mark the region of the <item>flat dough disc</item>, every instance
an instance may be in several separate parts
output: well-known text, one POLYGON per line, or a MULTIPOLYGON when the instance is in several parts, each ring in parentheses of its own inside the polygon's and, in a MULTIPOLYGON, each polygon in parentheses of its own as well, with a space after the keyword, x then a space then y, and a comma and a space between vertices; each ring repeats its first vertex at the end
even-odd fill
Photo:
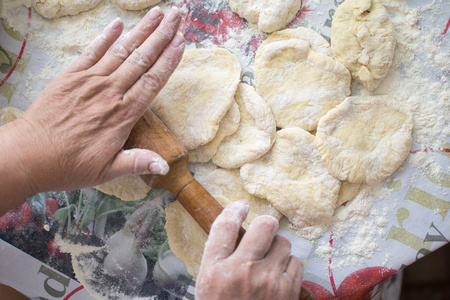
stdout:
POLYGON ((406 158, 411 147, 413 122, 411 116, 401 112, 387 105, 387 98, 383 96, 374 96, 370 97, 350 97, 330 112, 320 120, 315 140, 323 160, 333 175, 342 180, 346 180, 353 183, 366 183, 370 184, 381 181, 394 172, 406 158))
POLYGON ((169 246, 172 251, 179 259, 183 260, 189 273, 193 276, 197 278, 205 245, 208 236, 198 224, 179 202, 175 201, 166 208, 166 220, 165 229, 166 229, 169 246))
POLYGON ((323 46, 324 39, 317 33, 310 29, 301 28, 298 34, 295 29, 282 34, 278 33, 275 38, 266 40, 257 51, 255 62, 255 74, 257 91, 268 103, 275 117, 276 123, 278 128, 299 127, 309 131, 315 130, 319 119, 341 102, 350 94, 351 76, 348 70, 340 63, 329 56, 329 48, 323 46), (298 38, 304 31, 309 33, 303 38, 298 38), (286 38, 281 40, 280 35, 286 38))
POLYGON ((211 141, 215 136, 218 130, 220 122, 232 105, 235 93, 240 80, 241 70, 240 63, 233 54, 227 50, 218 48, 210 49, 191 49, 185 52, 180 64, 165 86, 152 103, 151 108, 154 112, 180 141, 187 150, 193 150, 211 141))
POLYGON ((271 32, 281 29, 294 19, 301 7, 302 1, 298 0, 269 1, 265 0, 250 0, 246 1, 238 0, 227 0, 231 10, 237 13, 237 14, 251 23, 257 25, 259 30, 270 33, 271 32))
POLYGON ((189 162, 197 162, 204 163, 209 161, 215 154, 219 145, 225 137, 229 136, 236 132, 239 127, 240 121, 240 113, 239 108, 236 102, 233 102, 231 107, 225 116, 221 121, 219 125, 219 129, 216 135, 213 140, 206 144, 201 146, 194 150, 189 151, 189 162))
POLYGON ((326 39, 315 31, 309 28, 303 27, 299 27, 294 29, 287 29, 275 32, 274 32, 257 48, 261 51, 267 45, 273 42, 279 41, 283 41, 291 39, 299 39, 304 41, 308 43, 310 47, 313 51, 322 53, 328 56, 333 57, 330 44, 326 39))
POLYGON ((112 3, 123 9, 130 10, 139 10, 144 9, 152 5, 154 5, 162 1, 160 0, 112 0, 112 3))
POLYGON ((333 21, 331 29, 331 40, 332 50, 337 60, 346 66, 349 70, 354 78, 363 84, 367 89, 372 90, 376 88, 386 75, 392 63, 396 44, 388 13, 384 6, 377 0, 347 0, 337 8, 333 21))
MULTIPOLYGON (((174 201, 166 210, 166 222, 165 226, 169 245, 174 254, 179 258, 185 262, 188 272, 193 276, 197 278, 205 245, 208 236, 178 201, 174 201)), ((282 216, 279 212, 274 209, 268 201, 250 195, 243 187, 238 170, 227 170, 219 169, 206 176, 201 182, 210 193, 214 194, 214 198, 224 207, 237 200, 244 200, 248 201, 250 208, 248 216, 242 226, 247 229, 252 220, 258 216, 263 215, 270 215, 279 220, 282 216)))
POLYGON ((274 119, 269 107, 265 101, 256 92, 252 86, 241 83, 236 91, 235 100, 239 107, 241 121, 238 130, 233 134, 224 138, 212 159, 213 163, 223 168, 237 168, 260 157, 269 151, 275 140, 276 134, 276 127, 274 119))
POLYGON ((22 110, 12 107, 7 107, 0 109, 0 126, 2 126, 8 123, 13 121, 18 118, 24 113, 22 110))
POLYGON ((76 15, 82 12, 90 10, 98 5, 102 0, 33 0, 33 5, 36 11, 41 15, 46 18, 51 19, 58 18, 63 16, 72 15, 76 15))
POLYGON ((279 212, 266 200, 252 195, 245 190, 242 180, 240 176, 239 169, 216 169, 203 178, 198 178, 198 180, 213 197, 217 199, 222 196, 230 202, 220 203, 224 206, 232 202, 240 200, 244 200, 248 202, 250 207, 249 213, 247 218, 242 227, 246 229, 255 217, 262 215, 270 215, 279 220, 282 216, 280 212, 279 212))
POLYGON ((94 186, 94 188, 106 194, 115 196, 119 198, 124 201, 133 201, 142 199, 146 197, 151 188, 137 175, 129 175, 114 179, 110 181, 100 185, 94 186))
POLYGON ((340 181, 331 175, 321 159, 318 151, 313 142, 314 136, 301 128, 288 128, 277 131, 277 139, 271 150, 267 154, 255 161, 241 167, 240 172, 246 190, 252 194, 269 200, 275 208, 288 218, 299 231, 298 233, 309 238, 317 238, 324 232, 333 214, 340 187, 340 181))

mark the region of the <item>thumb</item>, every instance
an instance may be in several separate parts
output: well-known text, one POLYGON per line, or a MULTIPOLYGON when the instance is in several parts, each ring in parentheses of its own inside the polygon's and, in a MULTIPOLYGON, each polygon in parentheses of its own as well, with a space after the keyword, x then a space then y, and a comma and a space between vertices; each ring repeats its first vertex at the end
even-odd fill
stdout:
POLYGON ((169 166, 165 160, 157 153, 146 149, 130 149, 128 150, 122 150, 118 153, 110 166, 107 176, 113 178, 129 175, 144 175, 148 174, 165 175, 169 172, 169 166))

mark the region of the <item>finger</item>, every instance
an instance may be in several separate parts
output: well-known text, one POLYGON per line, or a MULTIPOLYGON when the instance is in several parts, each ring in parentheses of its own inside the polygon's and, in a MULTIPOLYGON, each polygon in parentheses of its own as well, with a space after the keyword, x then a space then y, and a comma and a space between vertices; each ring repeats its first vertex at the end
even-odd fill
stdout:
POLYGON ((293 280, 294 285, 298 287, 299 291, 303 280, 303 276, 304 270, 302 261, 297 257, 293 255, 290 255, 288 263, 285 272, 286 275, 293 280))
POLYGON ((279 274, 283 273, 286 269, 287 266, 290 259, 291 248, 291 244, 289 240, 285 237, 280 235, 275 235, 275 236, 268 252, 266 253, 265 260, 278 268, 279 274))
POLYGON ((143 175, 147 174, 166 175, 169 170, 169 166, 165 160, 158 154, 152 151, 143 149, 131 149, 127 150, 123 150, 118 153, 109 168, 105 177, 111 179, 127 175, 143 175))
POLYGON ((120 67, 116 71, 111 74, 111 80, 118 83, 118 87, 122 89, 123 92, 127 91, 143 74, 147 72, 152 65, 156 62, 158 58, 177 33, 181 20, 181 15, 178 8, 173 7, 152 35, 150 35, 144 43, 132 53, 120 67))
POLYGON ((157 29, 163 17, 163 13, 160 7, 155 7, 150 10, 134 28, 120 39, 111 49, 100 62, 96 65, 94 70, 104 75, 108 75, 115 71, 133 52, 137 48, 157 29))
POLYGON ((233 252, 235 248, 239 230, 242 224, 247 216, 249 209, 248 203, 244 201, 237 201, 228 205, 216 219, 213 224, 207 241, 205 245, 204 254, 202 260, 202 265, 216 262, 224 259, 230 256, 233 252))
POLYGON ((234 254, 244 260, 255 261, 259 260, 264 258, 266 254, 269 250, 271 246, 279 226, 278 220, 271 216, 260 216, 254 219, 250 225, 240 244, 236 250, 234 254))
POLYGON ((149 107, 151 103, 160 91, 165 85, 177 67, 182 58, 184 50, 185 44, 184 38, 181 34, 177 34, 173 39, 170 44, 166 47, 161 55, 154 64, 126 93, 124 97, 124 101, 133 101, 133 105, 128 106, 136 109, 136 114, 141 115, 149 107))
POLYGON ((120 36, 123 30, 124 25, 120 18, 117 18, 109 24, 102 32, 99 36, 97 36, 94 40, 83 52, 66 70, 66 72, 77 72, 82 70, 86 70, 94 65, 106 54, 108 50, 120 36))

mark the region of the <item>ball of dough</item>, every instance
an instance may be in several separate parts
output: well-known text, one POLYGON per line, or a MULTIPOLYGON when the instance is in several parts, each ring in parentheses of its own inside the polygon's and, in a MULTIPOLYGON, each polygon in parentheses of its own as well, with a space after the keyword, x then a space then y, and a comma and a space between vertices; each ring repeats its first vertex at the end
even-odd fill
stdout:
POLYGON ((301 128, 288 128, 277 131, 277 139, 271 150, 267 154, 255 161, 241 167, 240 173, 246 190, 253 195, 267 199, 279 211, 288 218, 297 229, 299 234, 311 238, 317 238, 324 232, 333 215, 340 187, 340 181, 332 176, 321 159, 317 148, 313 143, 314 136, 301 128))
POLYGON ((192 150, 208 143, 214 138, 218 130, 220 122, 232 105, 237 87, 240 81, 241 66, 236 57, 227 50, 219 48, 205 49, 190 49, 184 53, 182 60, 166 85, 151 104, 152 110, 180 141, 187 150, 192 150))
POLYGON ((133 201, 142 199, 146 197, 151 188, 137 175, 129 175, 114 179, 108 182, 93 187, 98 190, 104 193, 109 195, 113 195, 119 198, 124 201, 133 201))
POLYGON ((216 136, 209 143, 205 144, 194 150, 189 151, 189 162, 197 162, 204 163, 209 161, 215 154, 220 144, 225 137, 230 135, 236 132, 239 127, 240 121, 240 113, 239 108, 236 102, 233 102, 231 107, 225 116, 221 121, 216 136))
POLYGON ((252 86, 241 83, 236 91, 235 100, 239 107, 241 121, 238 130, 233 134, 224 138, 212 159, 213 163, 223 168, 238 168, 244 164, 252 161, 264 155, 272 146, 276 136, 276 127, 274 119, 269 107, 265 101, 256 92, 252 86))
POLYGON ((33 5, 36 11, 41 15, 46 18, 51 19, 58 18, 63 16, 72 15, 76 15, 82 12, 90 10, 98 5, 102 0, 33 0, 33 5))
POLYGON ((413 123, 411 116, 386 105, 387 101, 385 96, 372 96, 370 97, 350 97, 330 112, 320 120, 315 140, 323 160, 333 175, 342 180, 346 180, 352 183, 366 183, 370 184, 381 181, 394 172, 406 158, 411 148, 413 123))
POLYGON ((7 107, 0 109, 0 126, 2 126, 8 123, 13 121, 18 118, 24 113, 22 110, 12 107, 7 107))
POLYGON ((301 7, 302 1, 298 0, 269 1, 265 0, 250 0, 246 1, 236 0, 227 0, 231 9, 249 22, 257 25, 259 30, 269 33, 278 30, 282 28, 294 19, 301 7))
POLYGON ((112 3, 123 9, 130 10, 140 10, 156 4, 160 2, 162 0, 112 0, 112 3))
POLYGON ((349 70, 354 78, 363 84, 367 89, 372 90, 376 88, 386 75, 392 63, 396 44, 388 13, 384 6, 377 0, 347 0, 337 8, 332 24, 331 31, 331 40, 332 50, 337 60, 346 66, 349 70))
POLYGON ((329 47, 325 47, 324 43, 328 44, 319 34, 310 29, 300 28, 281 33, 275 33, 276 37, 267 39, 257 50, 255 62, 255 74, 257 91, 268 103, 275 117, 276 123, 278 128, 299 127, 309 131, 315 130, 319 119, 343 100, 350 94, 351 76, 349 72, 345 67, 330 56, 329 47), (302 38, 298 38, 303 32, 309 33, 302 38))

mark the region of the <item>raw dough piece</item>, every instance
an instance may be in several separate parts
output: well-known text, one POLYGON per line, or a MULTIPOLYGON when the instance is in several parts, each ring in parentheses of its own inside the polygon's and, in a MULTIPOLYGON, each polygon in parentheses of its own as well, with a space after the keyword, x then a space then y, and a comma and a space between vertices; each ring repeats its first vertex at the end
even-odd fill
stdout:
POLYGON ((112 3, 123 9, 130 10, 140 10, 156 4, 160 2, 162 0, 112 0, 112 3))
POLYGON ((33 5, 36 11, 41 15, 46 18, 51 19, 58 18, 64 16, 71 15, 75 15, 85 11, 87 11, 97 6, 102 0, 33 0, 33 5))
POLYGON ((230 135, 236 132, 239 127, 240 121, 240 115, 239 108, 236 102, 233 102, 231 107, 225 116, 221 121, 219 125, 219 129, 216 135, 213 140, 206 144, 194 150, 189 151, 189 162, 207 162, 213 157, 216 152, 219 145, 225 137, 230 135))
POLYGON ((0 126, 2 126, 8 123, 13 121, 18 118, 24 113, 22 110, 12 107, 7 107, 0 109, 0 126))
POLYGON ((328 56, 333 57, 330 44, 326 39, 315 31, 309 28, 303 27, 299 27, 294 29, 287 29, 279 31, 273 33, 259 46, 258 50, 261 51, 267 45, 273 42, 279 41, 283 41, 291 39, 298 39, 303 40, 308 43, 310 47, 313 51, 322 53, 328 56))
POLYGON ((262 156, 269 150, 275 141, 276 133, 276 125, 272 114, 267 104, 256 92, 252 86, 241 83, 236 92, 235 99, 239 107, 241 119, 240 125, 237 131, 232 135, 226 137, 219 146, 216 153, 212 159, 213 163, 224 168, 237 168, 262 156))
POLYGON ((298 234, 311 239, 318 238, 325 230, 332 217, 340 188, 340 181, 331 175, 321 159, 318 151, 313 142, 314 136, 301 128, 288 128, 277 131, 277 139, 271 150, 267 154, 255 161, 241 167, 240 173, 246 190, 252 194, 269 200, 277 210, 287 217, 298 230, 298 234))
MULTIPOLYGON (((176 256, 185 262, 188 271, 192 276, 197 277, 205 244, 207 239, 207 235, 178 201, 174 201, 166 210, 166 222, 165 226, 167 233, 169 246, 176 256)), ((269 202, 263 199, 252 196, 244 189, 239 174, 239 170, 231 170, 217 169, 202 179, 198 179, 220 204, 224 207, 233 202, 239 200, 246 200, 250 206, 249 214, 242 226, 247 229, 252 220, 258 216, 263 215, 271 215, 279 220, 282 216, 269 202)))
POLYGON ((337 205, 340 205, 344 203, 352 200, 358 193, 361 188, 362 184, 358 183, 351 183, 347 181, 345 181, 341 183, 341 187, 339 193, 337 203, 337 205))
POLYGON ((145 198, 149 191, 150 191, 150 187, 137 175, 130 175, 126 176, 120 177, 100 185, 94 186, 94 188, 99 190, 104 193, 109 195, 113 195, 119 198, 124 201, 132 201, 139 200, 145 198))
POLYGON ((274 34, 273 38, 269 37, 259 48, 256 54, 255 65, 255 74, 257 91, 268 103, 275 117, 277 127, 283 128, 292 127, 299 127, 309 131, 316 129, 318 120, 347 97, 350 93, 351 75, 345 67, 330 56, 329 48, 324 46, 326 42, 319 34, 310 29, 300 28, 274 34), (305 32, 309 33, 302 38, 298 38, 305 32))
POLYGON ((226 203, 220 202, 224 206, 232 202, 240 200, 244 200, 248 202, 250 207, 250 210, 247 218, 243 225, 246 229, 254 218, 260 215, 270 215, 279 220, 282 216, 267 200, 253 196, 246 191, 239 173, 239 169, 217 169, 212 172, 203 178, 198 178, 198 180, 213 197, 217 199, 220 197, 224 197, 229 201, 226 203))
POLYGON ((154 112, 181 142, 187 150, 193 150, 211 141, 215 136, 218 130, 220 122, 232 105, 235 93, 240 80, 241 66, 236 57, 227 50, 219 48, 211 49, 191 49, 185 52, 180 64, 165 86, 152 103, 151 108, 154 112))
POLYGON ((394 37, 393 32, 388 13, 384 6, 377 0, 347 0, 337 8, 331 28, 331 40, 332 50, 337 60, 346 66, 349 70, 354 78, 362 83, 367 89, 372 90, 376 88, 386 75, 393 60, 394 52, 396 43, 394 37))
POLYGON ((166 208, 166 220, 165 229, 166 229, 169 246, 172 251, 179 259, 183 260, 189 273, 193 276, 197 278, 205 245, 208 236, 198 224, 179 202, 175 201, 166 208))
POLYGON ((282 28, 294 19, 301 7, 302 1, 298 0, 269 1, 267 0, 250 0, 246 1, 238 0, 227 0, 232 11, 236 12, 240 16, 250 22, 257 25, 259 30, 269 33, 278 30, 282 28))
POLYGON ((330 112, 320 120, 315 140, 323 160, 333 175, 342 180, 346 180, 353 183, 366 183, 370 184, 381 181, 394 172, 406 158, 411 147, 413 122, 411 116, 401 112, 387 105, 387 100, 385 96, 374 96, 370 97, 350 97, 330 112))

